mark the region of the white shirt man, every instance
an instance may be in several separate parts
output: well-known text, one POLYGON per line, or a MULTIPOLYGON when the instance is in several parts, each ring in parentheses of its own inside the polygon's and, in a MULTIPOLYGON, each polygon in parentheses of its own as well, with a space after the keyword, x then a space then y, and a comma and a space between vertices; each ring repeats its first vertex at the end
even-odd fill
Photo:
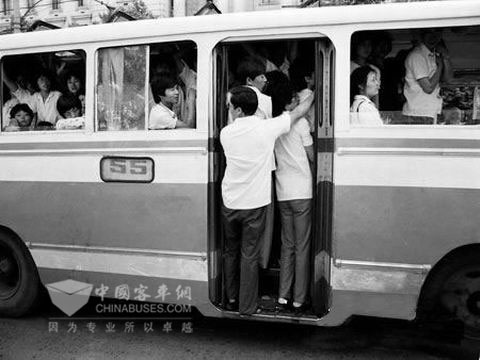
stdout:
POLYGON ((439 94, 441 89, 438 82, 431 93, 425 92, 419 84, 418 80, 424 78, 430 78, 437 70, 435 54, 428 49, 422 42, 421 44, 414 48, 405 60, 405 67, 406 71, 404 93, 406 100, 403 109, 403 114, 410 116, 423 116, 430 117, 435 119, 442 109, 442 100, 439 94))
POLYGON ((258 99, 258 105, 257 110, 255 113, 256 116, 262 119, 268 119, 272 118, 272 102, 271 97, 262 93, 259 89, 254 86, 247 86, 250 88, 255 91, 256 94, 258 99))
POLYGON ((406 70, 404 92, 407 101, 404 105, 403 112, 408 123, 414 123, 425 124, 437 122, 437 115, 442 111, 442 100, 439 95, 440 89, 440 81, 448 81, 453 77, 453 72, 448 51, 442 41, 442 30, 435 28, 428 28, 421 31, 421 43, 410 52, 405 61, 405 66, 406 70))
POLYGON ((227 166, 222 184, 222 193, 224 204, 229 209, 250 209, 262 207, 271 203, 271 162, 275 141, 280 135, 290 131, 290 115, 283 114, 275 119, 262 119, 255 115, 243 117, 237 119, 221 131, 220 138, 227 160, 227 166))

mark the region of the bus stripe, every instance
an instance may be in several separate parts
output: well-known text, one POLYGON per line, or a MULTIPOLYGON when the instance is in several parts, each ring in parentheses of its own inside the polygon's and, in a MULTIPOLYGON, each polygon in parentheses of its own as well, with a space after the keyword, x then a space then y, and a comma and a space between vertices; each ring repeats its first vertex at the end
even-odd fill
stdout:
POLYGON ((89 154, 50 154, 41 156, 37 155, 24 155, 19 162, 19 157, 15 155, 3 156, 1 164, 0 181, 41 182, 69 182, 102 183, 100 172, 100 163, 103 156, 144 156, 148 154, 153 160, 155 167, 155 174, 154 183, 189 184, 208 183, 208 152, 184 153, 174 151, 168 154, 158 154, 146 152, 138 153, 112 151, 101 154, 97 153, 89 154))
POLYGON ((413 153, 407 156, 393 153, 373 154, 361 152, 355 155, 350 153, 338 154, 334 160, 334 183, 338 185, 359 186, 370 186, 438 188, 480 189, 480 157, 466 157, 461 154, 457 156, 447 156, 435 154, 413 153))
POLYGON ((207 140, 185 140, 181 139, 169 140, 153 140, 147 139, 139 141, 131 140, 119 140, 118 137, 114 140, 96 141, 79 141, 79 136, 76 136, 73 141, 69 137, 68 141, 49 142, 33 141, 27 142, 26 139, 21 139, 24 141, 11 142, 7 142, 7 137, 3 138, 4 142, 0 143, 0 151, 19 150, 23 151, 30 150, 68 150, 91 149, 95 149, 101 151, 108 151, 109 149, 132 148, 147 148, 145 149, 164 148, 198 147, 207 148, 208 144, 207 140))
POLYGON ((124 254, 112 252, 105 252, 91 251, 85 252, 60 250, 54 249, 37 249, 33 248, 31 251, 32 256, 38 268, 56 269, 86 271, 105 273, 172 279, 199 281, 208 281, 208 268, 206 259, 201 260, 179 256, 161 256, 157 254, 150 255, 144 254, 124 254))
POLYGON ((413 148, 452 149, 480 149, 480 140, 468 139, 448 139, 416 138, 335 138, 336 148, 392 148, 409 149, 413 148))

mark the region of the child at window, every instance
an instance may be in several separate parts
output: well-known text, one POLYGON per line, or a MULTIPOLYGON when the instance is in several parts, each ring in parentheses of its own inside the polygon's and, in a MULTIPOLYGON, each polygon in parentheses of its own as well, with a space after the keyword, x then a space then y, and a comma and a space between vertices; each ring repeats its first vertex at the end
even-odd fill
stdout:
POLYGON ((30 127, 32 123, 33 116, 33 112, 27 104, 22 103, 14 106, 11 111, 10 114, 11 119, 9 125, 3 130, 8 132, 12 131, 26 131, 30 130, 30 127))
POLYGON ((56 123, 56 130, 69 130, 82 129, 84 126, 84 118, 82 115, 82 104, 81 100, 76 96, 71 94, 69 95, 64 95, 60 96, 57 102, 57 110, 62 118, 59 118, 56 123))

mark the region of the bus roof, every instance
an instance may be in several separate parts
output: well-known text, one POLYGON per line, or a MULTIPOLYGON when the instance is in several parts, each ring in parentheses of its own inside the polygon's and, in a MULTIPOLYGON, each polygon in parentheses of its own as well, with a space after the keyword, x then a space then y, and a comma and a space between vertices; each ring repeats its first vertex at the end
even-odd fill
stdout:
POLYGON ((94 25, 36 32, 4 35, 0 36, 0 48, 4 50, 12 50, 33 47, 65 45, 121 40, 132 40, 139 38, 157 37, 160 35, 181 35, 238 30, 298 27, 299 26, 354 24, 359 23, 385 23, 397 21, 411 21, 443 19, 456 19, 472 17, 480 17, 480 8, 478 0, 451 0, 449 1, 429 1, 410 3, 398 3, 344 6, 333 6, 301 9, 296 8, 277 10, 225 14, 191 17, 180 17, 94 25))

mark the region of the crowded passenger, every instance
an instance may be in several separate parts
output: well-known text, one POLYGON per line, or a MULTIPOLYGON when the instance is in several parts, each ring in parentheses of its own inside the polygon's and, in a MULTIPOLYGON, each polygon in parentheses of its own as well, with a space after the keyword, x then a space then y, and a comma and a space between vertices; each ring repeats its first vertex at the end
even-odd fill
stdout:
POLYGON ((61 95, 60 91, 52 90, 52 82, 51 77, 48 72, 44 71, 37 76, 37 85, 39 91, 34 93, 31 98, 32 111, 37 114, 36 122, 37 124, 44 123, 49 123, 53 126, 55 125, 56 121, 59 117, 56 104, 58 99, 61 95))
POLYGON ((65 95, 71 95, 75 96, 80 100, 82 105, 81 112, 84 113, 85 111, 85 94, 84 87, 82 83, 82 78, 78 73, 74 72, 69 72, 66 76, 66 88, 65 95))
POLYGON ((379 82, 377 76, 377 72, 369 66, 362 66, 353 71, 350 78, 351 94, 350 123, 355 126, 379 126, 383 125, 383 122, 379 112, 375 104, 372 100, 378 93, 379 89, 379 82))
MULTIPOLYGON (((277 163, 277 168, 275 173, 276 193, 281 222, 281 247, 279 296, 277 302, 280 310, 285 310, 290 299, 295 313, 299 313, 305 310, 307 294, 309 289, 311 221, 312 199, 312 164, 314 159, 313 140, 310 131, 310 125, 305 117, 301 117, 297 122, 292 125, 289 132, 278 137, 275 144, 275 155, 277 163)), ((298 104, 298 96, 287 79, 283 79, 282 92, 289 97, 284 103, 284 111, 292 111, 298 104)))
POLYGON ((84 117, 82 117, 82 103, 78 96, 70 94, 60 96, 57 102, 57 109, 61 117, 57 120, 56 125, 56 130, 69 130, 82 129, 84 126, 84 117))
POLYGON ((357 32, 353 34, 351 42, 351 66, 350 71, 351 73, 356 69, 362 66, 368 65, 374 69, 377 73, 379 81, 380 79, 380 69, 376 66, 370 63, 369 63, 373 48, 372 45, 372 37, 370 34, 363 32, 357 32))
MULTIPOLYGON (((315 70, 314 59, 304 56, 296 59, 293 63, 290 70, 292 84, 298 96, 300 102, 304 101, 308 96, 312 94, 315 87, 315 70)), ((310 132, 315 132, 315 116, 313 106, 305 116, 309 123, 310 128, 310 132)))
POLYGON ((441 29, 429 28, 421 31, 420 36, 420 42, 408 55, 405 61, 405 66, 406 72, 405 79, 404 94, 406 101, 403 108, 403 117, 402 122, 409 124, 436 124, 438 115, 442 110, 442 99, 440 95, 440 81, 448 81, 452 76, 452 67, 449 54, 442 40, 442 33, 441 29))
MULTIPOLYGON (((272 118, 272 101, 271 97, 263 93, 267 85, 267 79, 265 74, 266 70, 265 65, 258 57, 248 57, 240 62, 237 69, 237 76, 243 85, 253 90, 256 95, 258 105, 255 112, 256 116, 261 119, 268 119, 272 118)), ((273 200, 274 198, 273 187, 271 186, 272 191, 271 196, 272 201, 267 206, 266 224, 264 228, 264 234, 262 238, 260 267, 267 268, 270 256, 274 227, 274 213, 273 200)), ((271 154, 271 171, 275 171, 275 158, 273 152, 271 154)), ((229 118, 229 123, 235 119, 229 118)), ((229 116, 232 114, 229 111, 229 116)), ((273 173, 271 175, 273 180, 273 173)))
POLYGON ((183 117, 182 116, 182 120, 189 124, 192 124, 192 127, 195 127, 196 123, 196 107, 197 85, 197 74, 187 63, 181 56, 179 52, 175 52, 172 57, 175 61, 176 68, 179 78, 183 83, 185 98, 181 112, 183 117))
POLYGON ((256 111, 256 116, 265 119, 272 117, 272 103, 271 98, 262 92, 265 88, 267 84, 267 79, 265 75, 266 71, 265 65, 259 58, 253 57, 249 57, 240 62, 237 69, 237 75, 242 84, 247 86, 253 90, 256 94, 258 99, 258 107, 256 111))
POLYGON ((178 104, 180 94, 178 80, 171 76, 166 75, 164 76, 158 76, 151 81, 151 88, 156 105, 152 107, 149 117, 149 124, 148 128, 156 130, 161 129, 188 128, 193 127, 192 125, 180 120, 174 110, 174 106, 178 104))
POLYGON ((222 214, 225 232, 225 249, 224 256, 225 284, 228 310, 238 310, 242 314, 254 314, 257 310, 258 302, 258 270, 267 211, 267 207, 272 201, 271 174, 275 140, 281 135, 288 132, 293 124, 305 115, 313 100, 313 95, 289 113, 285 113, 275 118, 263 119, 256 115, 258 100, 256 93, 251 87, 242 86, 231 89, 227 96, 227 104, 232 122, 221 130, 220 140, 224 150, 227 165, 222 183, 222 195, 223 201, 222 214))
POLYGON ((15 131, 26 131, 31 130, 32 121, 34 116, 33 112, 27 104, 23 103, 19 103, 14 106, 11 110, 10 115, 10 119, 9 123, 4 130, 8 132, 15 131))

